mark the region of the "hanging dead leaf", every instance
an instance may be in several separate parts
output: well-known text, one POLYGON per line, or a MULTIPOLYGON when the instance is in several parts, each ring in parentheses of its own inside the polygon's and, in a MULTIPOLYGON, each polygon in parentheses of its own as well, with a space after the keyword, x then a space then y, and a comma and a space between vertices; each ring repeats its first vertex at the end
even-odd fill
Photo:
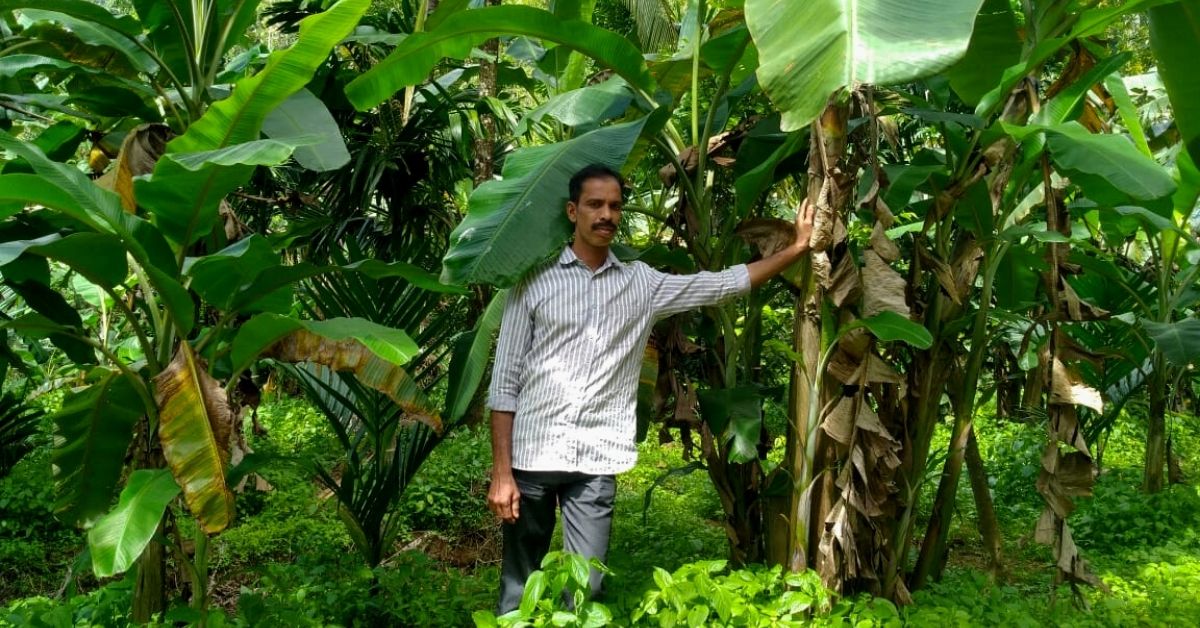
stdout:
POLYGON ((137 207, 134 191, 133 177, 152 172, 158 159, 166 151, 166 145, 172 134, 167 125, 152 123, 139 126, 128 133, 122 143, 115 165, 95 182, 98 186, 117 193, 126 211, 135 214, 137 207))
POLYGON ((874 354, 868 354, 857 359, 840 348, 830 360, 826 371, 832 375, 840 382, 847 385, 855 385, 875 383, 900 384, 904 381, 903 377, 882 358, 874 354))
POLYGON ((818 283, 823 289, 828 290, 832 284, 832 267, 828 252, 824 251, 818 251, 810 254, 810 261, 812 270, 818 283))
POLYGON ((1061 406, 1051 419, 1051 427, 1052 437, 1073 447, 1078 451, 1090 456, 1089 448, 1084 438, 1077 416, 1075 406, 1061 406))
POLYGON ((884 311, 893 311, 906 317, 910 317, 910 310, 907 304, 905 295, 906 283, 902 276, 894 270, 875 252, 869 250, 864 253, 865 265, 863 271, 864 298, 863 317, 868 318, 884 311))
POLYGON ((853 397, 839 397, 830 411, 826 412, 821 427, 830 438, 844 445, 849 445, 854 428, 853 405, 853 397))
POLYGON ((1070 320, 1080 321, 1085 320, 1099 320, 1109 317, 1110 312, 1082 300, 1066 280, 1060 282, 1060 288, 1059 293, 1070 320))
POLYGON ((756 247, 760 253, 762 257, 767 257, 791 245, 796 239, 795 223, 784 220, 772 218, 756 218, 743 221, 736 229, 736 234, 748 243, 756 247))
POLYGON ((880 222, 875 222, 871 235, 869 243, 871 248, 885 261, 889 263, 897 261, 900 256, 900 248, 885 234, 885 229, 880 222))
POLYGON ((970 294, 974 286, 983 257, 983 252, 976 241, 972 239, 965 244, 955 258, 952 264, 956 289, 958 294, 964 296, 970 294))
POLYGON ((1035 528, 1035 541, 1042 544, 1048 545, 1052 544, 1057 532, 1057 523, 1054 511, 1047 507, 1042 511, 1035 528))
POLYGON ((840 308, 847 304, 858 301, 862 293, 861 279, 858 266, 852 255, 846 254, 841 259, 831 277, 828 295, 834 304, 840 308))
POLYGON ((942 289, 956 305, 962 305, 966 291, 960 291, 959 278, 947 263, 938 258, 925 247, 917 247, 917 251, 922 267, 929 269, 934 275, 942 289))
POLYGON ((1100 393, 1083 382, 1082 377, 1073 369, 1069 367, 1059 359, 1055 359, 1052 366, 1050 404, 1073 404, 1088 407, 1099 413, 1103 411, 1103 403, 1100 393))

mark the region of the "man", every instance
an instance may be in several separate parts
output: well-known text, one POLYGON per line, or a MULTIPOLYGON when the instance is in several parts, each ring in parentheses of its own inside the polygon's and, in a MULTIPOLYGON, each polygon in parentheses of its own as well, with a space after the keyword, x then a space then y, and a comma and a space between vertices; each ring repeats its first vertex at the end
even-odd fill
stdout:
MULTIPOLYGON (((645 346, 655 320, 745 294, 792 264, 807 251, 813 216, 807 202, 797 214, 797 239, 789 246, 765 259, 719 271, 676 276, 657 271, 640 262, 621 263, 609 249, 622 215, 623 181, 617 171, 595 164, 579 171, 571 178, 566 212, 574 227, 574 238, 555 261, 535 270, 511 290, 504 313, 491 386, 493 473, 488 498, 489 508, 503 521, 503 559, 499 610, 502 614, 518 608, 527 577, 536 569, 547 552, 555 523, 556 504, 562 507, 564 550, 603 560, 607 551, 615 490, 615 474, 632 468, 636 461, 636 388, 645 346)), ((601 574, 593 569, 590 584, 593 596, 600 591, 601 574)))

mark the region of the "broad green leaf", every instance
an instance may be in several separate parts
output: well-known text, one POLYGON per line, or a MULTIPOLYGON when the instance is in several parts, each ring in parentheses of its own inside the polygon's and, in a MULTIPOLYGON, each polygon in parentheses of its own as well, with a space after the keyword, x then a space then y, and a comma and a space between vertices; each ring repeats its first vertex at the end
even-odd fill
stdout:
POLYGON ((1119 70, 1133 56, 1128 52, 1123 52, 1098 61, 1094 66, 1057 94, 1034 115, 1030 122, 1037 125, 1052 125, 1066 122, 1075 116, 1071 116, 1083 102, 1086 96, 1094 86, 1119 70))
MULTIPOLYGON (((266 269, 279 266, 281 259, 262 235, 253 234, 215 253, 196 259, 185 260, 185 273, 191 277, 190 287, 206 302, 224 311, 230 312, 234 295, 247 286, 266 269)), ((287 297, 290 306, 290 292, 287 297)))
POLYGON ((59 411, 50 416, 54 422, 54 444, 51 455, 56 492, 55 511, 69 522, 87 527, 93 519, 108 509, 123 467, 126 452, 133 437, 133 427, 146 410, 130 381, 119 372, 111 372, 94 384, 78 392, 67 394, 59 411))
POLYGON ((654 83, 638 48, 620 35, 578 20, 563 21, 547 11, 524 6, 496 6, 450 14, 435 30, 411 35, 403 41, 383 60, 347 85, 346 94, 357 109, 364 110, 374 107, 405 87, 425 82, 435 65, 443 58, 463 59, 469 55, 474 47, 494 37, 510 35, 523 35, 549 41, 591 57, 599 65, 613 70, 635 88, 646 93, 654 93, 654 83))
POLYGON ((1031 70, 1039 67, 1058 52, 1070 40, 1064 36, 1040 41, 1028 54, 1022 61, 1005 69, 1001 76, 999 83, 994 85, 991 90, 981 96, 975 110, 976 115, 982 118, 989 118, 1003 103, 1015 86, 1029 74, 1031 70))
POLYGON ((749 386, 727 389, 701 389, 697 394, 702 418, 707 423, 714 434, 720 434, 724 440, 730 443, 730 460, 736 462, 746 462, 757 458, 757 448, 762 426, 762 395, 756 387, 749 386))
MULTIPOLYGON (((272 54, 263 70, 237 84, 229 97, 210 106, 204 115, 168 145, 168 155, 211 151, 257 140, 266 116, 308 83, 317 69, 325 62, 330 50, 352 30, 369 4, 369 0, 341 0, 326 11, 301 21, 299 39, 290 47, 272 54)), ((209 165, 194 173, 184 169, 174 159, 161 159, 152 179, 137 182, 137 196, 151 212, 167 237, 182 247, 186 247, 211 231, 217 220, 219 204, 224 196, 247 180, 253 169, 249 166, 224 167, 209 165)))
POLYGON ((1108 205, 1128 204, 1126 200, 1149 202, 1170 197, 1175 190, 1175 184, 1168 173, 1152 159, 1143 154, 1124 136, 1109 134, 1093 134, 1077 123, 1072 122, 1047 128, 1047 144, 1053 160, 1093 201, 1108 205))
MULTIPOLYGON (((11 151, 26 160, 45 186, 58 191, 44 193, 35 201, 60 211, 100 233, 110 233, 118 237, 126 250, 146 271, 154 288, 158 290, 171 318, 184 336, 189 333, 194 322, 191 300, 186 291, 176 280, 179 271, 172 251, 160 232, 146 220, 125 211, 118 196, 93 184, 82 172, 66 164, 52 161, 36 146, 16 140, 6 133, 0 131, 0 148, 11 151)), ((27 199, 31 191, 23 186, 15 200, 27 199)), ((0 189, 0 200, 4 200, 7 186, 0 189)), ((28 184, 30 180, 24 179, 22 184, 28 184)))
POLYGON ((1176 366, 1183 367, 1200 362, 1200 318, 1189 318, 1171 323, 1161 323, 1142 319, 1141 324, 1153 340, 1155 344, 1167 359, 1176 366))
POLYGON ((22 7, 21 15, 35 21, 53 21, 61 24, 80 40, 87 44, 106 47, 120 52, 139 71, 152 75, 158 67, 152 57, 135 43, 141 25, 131 18, 117 18, 101 7, 89 2, 57 0, 53 2, 12 2, 0 3, 0 12, 4 11, 4 4, 19 4, 32 5, 38 8, 22 7), (91 10, 84 10, 82 5, 91 5, 91 10), (104 14, 109 19, 100 19, 104 14))
POLYGON ((98 285, 110 288, 124 282, 128 273, 125 251, 119 239, 112 235, 95 233, 76 233, 64 237, 54 234, 33 240, 12 241, 0 243, 0 266, 4 266, 27 252, 64 263, 98 285))
POLYGON ((122 573, 131 567, 154 536, 167 506, 181 490, 167 469, 148 470, 143 469, 132 472, 115 508, 99 520, 88 533, 88 543, 92 558, 93 570, 97 577, 104 578, 122 573))
POLYGON ((598 85, 581 88, 558 95, 524 116, 516 129, 516 133, 523 134, 531 123, 535 123, 548 116, 557 120, 567 126, 589 130, 603 122, 617 117, 623 114, 633 99, 634 95, 625 82, 617 77, 598 85))
POLYGON ((445 416, 448 424, 453 425, 467 412, 487 369, 493 341, 500 324, 507 295, 507 291, 499 291, 493 298, 471 332, 462 335, 455 341, 452 355, 449 365, 449 375, 447 387, 445 416))
MULTIPOLYGON (((597 0, 557 0, 550 5, 555 16, 564 21, 576 21, 591 25, 597 0)), ((583 83, 588 60, 586 56, 577 52, 572 52, 568 57, 566 65, 557 77, 557 88, 561 91, 578 89, 583 83)))
POLYGON ((1152 152, 1148 144, 1137 107, 1133 102, 1124 80, 1120 75, 1113 75, 1104 80, 1104 87, 1112 97, 1123 125, 1140 151, 1147 156, 1152 156, 1152 152))
POLYGON ((190 510, 205 531, 210 534, 222 531, 231 523, 234 516, 234 497, 225 482, 234 418, 224 391, 218 382, 211 377, 193 353, 188 342, 183 341, 172 360, 154 379, 155 396, 159 417, 158 432, 164 455, 173 475, 183 489, 185 499, 190 510))
POLYGON ((781 163, 805 148, 809 135, 807 129, 785 134, 778 128, 778 119, 773 119, 760 125, 770 125, 760 132, 757 126, 741 145, 737 157, 735 172, 745 169, 735 180, 734 184, 736 195, 736 214, 742 217, 779 178, 776 172, 781 163))
POLYGON ((440 293, 461 295, 470 293, 465 288, 440 283, 437 276, 421 268, 405 262, 390 262, 386 263, 378 260, 364 260, 339 267, 345 271, 354 271, 375 279, 380 279, 388 277, 399 277, 411 284, 428 291, 440 293))
POLYGON ((96 3, 84 0, 0 0, 0 13, 21 10, 23 14, 29 9, 57 13, 101 26, 130 37, 136 37, 143 30, 137 20, 131 17, 118 17, 96 3))
POLYGON ((1152 234, 1165 231, 1174 232, 1181 232, 1180 228, 1171 220, 1161 215, 1141 207, 1133 206, 1119 206, 1114 208, 1116 212, 1122 215, 1135 217, 1148 233, 1152 234))
POLYGON ((208 166, 237 166, 241 165, 262 166, 278 165, 292 156, 293 151, 302 146, 312 146, 320 143, 321 138, 314 135, 292 136, 283 139, 264 139, 240 143, 213 150, 188 153, 174 153, 167 156, 188 171, 197 172, 208 166))
POLYGON ((1151 8, 1149 12, 1151 46, 1158 64, 1158 73, 1166 88, 1175 120, 1185 146, 1194 161, 1200 161, 1200 69, 1197 62, 1200 57, 1200 4, 1193 1, 1180 1, 1151 8))
POLYGON ((340 168, 349 162, 350 156, 336 121, 322 101, 306 89, 301 89, 268 114, 263 123, 262 131, 269 138, 286 141, 303 136, 316 136, 317 142, 310 145, 298 145, 292 155, 301 166, 312 171, 323 172, 340 168))
POLYGON ((928 0, 917 3, 900 0, 812 0, 805 2, 785 2, 778 0, 745 0, 746 21, 760 55, 758 75, 761 86, 783 114, 782 127, 786 132, 807 125, 823 110, 831 94, 843 88, 868 83, 885 85, 910 81, 938 72, 954 64, 966 52, 976 17, 983 0, 928 0))
POLYGON ((919 349, 927 349, 932 346, 933 338, 929 331, 922 325, 892 311, 885 311, 874 316, 860 320, 861 324, 871 331, 878 339, 889 342, 894 341, 901 341, 919 349))
POLYGON ((1072 26, 1070 36, 1073 40, 1103 35, 1109 26, 1118 19, 1128 14, 1153 8, 1158 5, 1176 2, 1176 0, 1125 0, 1117 3, 1096 3, 1090 8, 1080 13, 1078 18, 1072 26))
POLYGON ((592 163, 600 163, 619 170, 646 123, 647 117, 636 121, 602 128, 562 143, 520 149, 508 157, 504 165, 503 180, 485 182, 471 195, 469 213, 451 234, 451 247, 444 258, 442 280, 449 284, 488 283, 501 287, 511 286, 529 269, 560 247, 570 234, 570 223, 565 214, 568 181, 575 172, 592 163))
POLYGON ((1015 18, 1009 0, 985 0, 976 20, 967 50, 963 58, 946 72, 952 88, 966 104, 976 106, 984 94, 1000 81, 1005 69, 1019 63, 1021 51, 1021 42, 1018 36, 1015 18))
POLYGON ((1030 126, 1020 127, 1001 123, 1005 132, 1020 141, 1035 137, 1039 133, 1045 133, 1047 145, 1054 163, 1096 203, 1109 206, 1152 203, 1151 208, 1167 203, 1166 199, 1176 191, 1175 183, 1163 167, 1141 152, 1124 136, 1112 134, 1093 134, 1076 121, 1052 126, 1030 126))

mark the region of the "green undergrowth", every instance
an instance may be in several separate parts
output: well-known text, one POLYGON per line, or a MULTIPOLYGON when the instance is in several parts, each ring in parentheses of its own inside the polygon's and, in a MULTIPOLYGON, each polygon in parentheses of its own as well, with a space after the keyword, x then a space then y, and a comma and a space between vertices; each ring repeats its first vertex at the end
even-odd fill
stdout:
MULTIPOLYGON (((995 580, 986 574, 969 485, 963 480, 952 527, 950 565, 942 580, 914 593, 915 605, 903 609, 868 597, 839 599, 825 591, 812 574, 786 574, 759 566, 734 571, 722 562, 728 552, 719 500, 704 470, 684 459, 681 444, 642 443, 637 467, 619 476, 605 596, 594 606, 566 607, 562 597, 542 591, 524 618, 491 618, 499 625, 585 625, 603 615, 603 625, 1088 626, 1195 625, 1200 617, 1200 491, 1192 484, 1174 485, 1154 496, 1141 493, 1140 425, 1131 420, 1118 424, 1105 443, 1103 466, 1092 498, 1079 498, 1070 522, 1079 548, 1109 592, 1084 587, 1077 598, 1068 586, 1053 590, 1050 549, 1033 542, 1033 529, 1042 504, 1035 487, 1045 431, 1043 424, 994 421, 981 415, 976 426, 1004 539, 1005 573, 995 580)), ((499 528, 485 506, 490 453, 487 427, 461 428, 439 445, 414 478, 399 504, 405 525, 392 554, 374 571, 365 567, 352 547, 334 503, 312 479, 312 462, 337 467, 338 447, 322 417, 301 399, 273 399, 259 410, 266 435, 247 435, 256 454, 268 460, 258 471, 269 486, 250 486, 238 496, 239 520, 213 541, 213 625, 330 625, 467 626, 487 622, 496 599, 499 576, 499 528)), ((59 598, 68 568, 83 547, 81 533, 56 522, 52 515, 53 498, 47 442, 0 482, 0 626, 113 626, 127 622, 131 581, 122 578, 100 586, 85 573, 59 598)), ((1170 426, 1186 479, 1194 478, 1199 441, 1185 423, 1170 426)), ((178 589, 164 624, 190 619, 178 589)), ((921 498, 928 511, 941 462, 935 460, 921 498)), ((546 572, 551 581, 570 570, 560 557, 546 572)), ((918 520, 918 539, 926 522, 918 520)))

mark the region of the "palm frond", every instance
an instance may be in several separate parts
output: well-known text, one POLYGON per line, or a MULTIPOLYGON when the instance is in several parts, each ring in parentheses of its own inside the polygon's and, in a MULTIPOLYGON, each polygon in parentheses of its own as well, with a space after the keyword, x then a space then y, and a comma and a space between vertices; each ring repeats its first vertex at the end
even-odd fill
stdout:
POLYGON ((660 52, 666 50, 672 50, 676 47, 679 37, 679 17, 671 0, 623 0, 637 26, 638 41, 645 52, 660 52))
POLYGON ((0 477, 6 476, 19 461, 35 447, 35 437, 38 431, 38 424, 43 415, 42 411, 27 404, 25 400, 11 392, 0 396, 0 477))

